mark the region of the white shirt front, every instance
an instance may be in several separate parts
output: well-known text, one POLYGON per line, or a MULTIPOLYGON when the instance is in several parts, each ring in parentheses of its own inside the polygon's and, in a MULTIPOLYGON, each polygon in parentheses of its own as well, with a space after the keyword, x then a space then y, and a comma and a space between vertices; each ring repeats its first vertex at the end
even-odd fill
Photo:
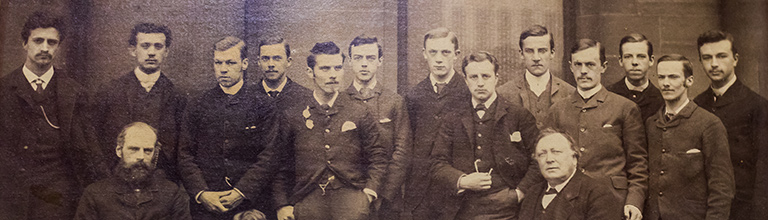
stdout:
POLYGON ((669 106, 665 105, 665 112, 666 114, 670 114, 670 112, 673 116, 678 114, 690 101, 690 99, 686 99, 684 103, 676 108, 677 109, 670 109, 669 106))
POLYGON ((650 84, 648 79, 646 79, 644 83, 640 86, 635 86, 629 82, 628 78, 625 77, 625 83, 628 89, 631 91, 643 92, 649 85, 650 84))
POLYGON ((242 87, 245 81, 241 80, 239 82, 234 85, 230 87, 226 87, 222 86, 219 84, 220 88, 224 91, 223 92, 229 95, 235 95, 242 87))
POLYGON ((577 89, 577 91, 581 96, 584 99, 588 99, 595 95, 602 87, 602 86, 603 85, 599 84, 597 85, 591 89, 586 91, 582 91, 581 89, 577 89))
POLYGON ((548 189, 553 188, 559 193, 557 194, 545 194, 542 199, 542 206, 545 210, 546 209, 553 199, 558 195, 571 179, 574 175, 576 171, 575 169, 574 171, 567 180, 562 183, 555 186, 552 186, 548 184, 548 188, 545 190, 550 190, 548 189))
POLYGON ((150 74, 143 72, 139 67, 135 67, 134 73, 141 85, 145 90, 147 92, 149 92, 159 78, 160 74, 161 71, 159 70, 154 73, 150 74))
POLYGON ((536 76, 532 74, 526 69, 525 74, 525 81, 527 82, 530 89, 536 96, 540 96, 542 92, 546 90, 547 86, 550 81, 551 77, 549 70, 548 70, 543 74, 540 76, 536 76))
POLYGON ((25 77, 35 91, 36 91, 37 85, 35 82, 37 79, 41 79, 43 81, 42 85, 41 85, 43 89, 46 89, 48 84, 51 80, 54 73, 54 68, 52 67, 47 70, 43 75, 39 77, 24 65, 22 69, 22 71, 25 77))

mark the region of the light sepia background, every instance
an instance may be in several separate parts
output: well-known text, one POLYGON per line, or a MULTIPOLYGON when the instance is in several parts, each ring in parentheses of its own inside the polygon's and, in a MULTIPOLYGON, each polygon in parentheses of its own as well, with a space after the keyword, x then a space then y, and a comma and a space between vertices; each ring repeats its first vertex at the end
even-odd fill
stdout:
MULTIPOLYGON (((50 11, 66 18, 69 28, 67 37, 63 42, 55 66, 69 71, 90 90, 135 68, 136 61, 128 52, 128 38, 133 25, 140 22, 153 22, 169 26, 173 32, 173 41, 169 56, 162 70, 180 90, 192 98, 215 85, 212 64, 212 43, 227 35, 235 35, 248 40, 250 57, 255 57, 257 40, 266 36, 282 36, 291 44, 293 61, 288 76, 305 86, 312 86, 306 74, 306 55, 315 42, 334 41, 346 52, 350 40, 362 33, 378 36, 384 48, 384 63, 379 78, 385 87, 402 93, 428 75, 422 52, 423 35, 430 29, 445 26, 457 33, 463 54, 484 50, 496 54, 502 64, 502 83, 522 75, 523 63, 518 52, 519 33, 532 24, 546 25, 555 35, 556 55, 552 72, 573 84, 573 77, 567 67, 568 49, 578 38, 592 38, 605 44, 609 62, 608 70, 603 77, 603 84, 612 84, 624 76, 618 64, 618 46, 620 38, 629 33, 636 32, 645 34, 654 45, 655 57, 670 53, 680 53, 694 61, 695 86, 689 92, 692 97, 707 88, 709 82, 697 58, 696 38, 702 32, 712 29, 722 29, 734 34, 741 58, 735 72, 746 85, 764 96, 768 96, 768 9, 766 0, 356 0, 51 0, 0 0, 0 52, 0 75, 4 75, 21 66, 25 58, 20 32, 26 17, 36 10, 50 11)), ((262 74, 255 62, 251 62, 248 77, 256 80, 262 74)), ((345 84, 351 83, 352 73, 345 76, 345 84)), ((654 80, 654 67, 649 73, 654 80)))

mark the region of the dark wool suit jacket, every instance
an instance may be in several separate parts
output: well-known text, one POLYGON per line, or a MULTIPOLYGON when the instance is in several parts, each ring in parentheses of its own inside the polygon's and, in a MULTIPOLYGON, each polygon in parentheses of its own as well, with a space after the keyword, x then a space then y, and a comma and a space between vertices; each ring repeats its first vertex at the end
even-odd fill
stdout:
MULTIPOLYGON (((158 140, 162 145, 161 156, 157 162, 158 168, 165 171, 169 179, 177 182, 180 178, 177 173, 176 163, 177 165, 179 134, 183 117, 183 112, 187 101, 185 97, 176 90, 172 82, 162 73, 149 93, 143 88, 132 70, 126 74, 106 84, 95 97, 95 101, 92 108, 94 127, 97 129, 100 145, 109 156, 113 155, 116 144, 116 138, 123 127, 133 122, 141 121, 150 125, 158 130, 158 140), (145 108, 142 101, 150 97, 160 97, 159 115, 155 115, 148 117, 139 115, 138 111, 145 108)), ((112 157, 112 163, 116 165, 117 157, 112 157)))
POLYGON ((400 195, 407 170, 410 164, 411 146, 411 134, 409 114, 406 110, 404 101, 402 97, 396 93, 384 88, 379 82, 373 89, 374 96, 365 100, 352 84, 347 90, 347 94, 355 101, 365 104, 371 112, 378 123, 381 145, 387 149, 388 159, 388 167, 380 195, 389 200, 394 200, 396 195, 400 195))
POLYGON ((629 90, 625 82, 625 79, 623 79, 618 82, 605 88, 608 90, 624 97, 631 100, 637 104, 640 109, 643 121, 655 114, 660 108, 664 106, 664 102, 663 98, 659 89, 649 82, 648 87, 643 91, 639 97, 633 97, 633 92, 629 90))
POLYGON ((231 214, 248 209, 268 207, 268 199, 264 197, 265 190, 270 188, 273 175, 279 167, 280 150, 284 145, 279 129, 281 121, 280 112, 266 98, 257 95, 254 87, 244 85, 238 93, 230 97, 217 85, 192 102, 188 110, 185 128, 189 135, 189 143, 184 144, 180 151, 180 161, 179 168, 187 191, 193 200, 200 191, 206 190, 217 191, 229 190, 234 187, 241 191, 250 202, 239 205, 231 214))
POLYGON ((524 220, 601 220, 605 220, 622 219, 623 213, 619 213, 612 210, 622 209, 624 203, 611 194, 610 186, 607 186, 577 170, 571 179, 563 189, 558 193, 545 210, 543 208, 541 203, 544 193, 549 187, 546 181, 533 186, 532 192, 526 195, 521 205, 519 219, 524 220))
POLYGON ((751 90, 738 80, 720 97, 715 102, 713 90, 709 89, 698 95, 694 100, 700 107, 718 116, 727 129, 731 160, 733 166, 736 190, 731 212, 731 219, 764 219, 768 214, 768 174, 768 101, 764 98, 751 90))
MULTIPOLYGON (((492 119, 483 123, 493 126, 492 135, 486 135, 482 138, 491 138, 494 145, 487 147, 494 155, 495 167, 494 171, 498 171, 510 189, 520 188, 527 193, 531 186, 543 180, 536 163, 531 160, 535 140, 540 132, 537 128, 535 119, 531 113, 519 106, 509 103, 503 98, 499 96, 491 107, 496 109, 492 119)), ((435 143, 434 149, 431 154, 433 186, 439 187, 443 193, 452 195, 448 201, 442 201, 449 214, 443 219, 453 219, 461 205, 463 196, 467 193, 457 194, 457 182, 462 175, 475 172, 474 162, 476 158, 475 154, 476 138, 475 121, 476 113, 472 111, 464 111, 457 114, 452 114, 450 117, 458 120, 444 122, 435 143)))
POLYGON ((155 177, 146 188, 140 189, 142 194, 136 194, 134 190, 130 188, 121 180, 116 177, 111 177, 92 184, 86 188, 80 200, 75 220, 87 220, 126 219, 149 220, 171 219, 176 220, 191 220, 189 205, 189 197, 180 186, 172 182, 161 177, 155 177))
MULTIPOLYGON (((87 96, 82 85, 70 77, 63 71, 55 68, 53 77, 49 85, 56 84, 53 90, 46 92, 55 92, 58 123, 60 135, 56 137, 37 137, 39 129, 49 129, 37 127, 35 121, 44 120, 44 114, 33 99, 34 91, 25 77, 20 67, 0 79, 0 168, 0 211, 2 218, 15 219, 27 219, 26 214, 32 212, 27 205, 33 193, 46 193, 39 189, 35 189, 34 185, 45 185, 50 181, 33 182, 27 171, 36 167, 28 167, 37 152, 34 150, 37 146, 36 138, 51 138, 57 140, 65 161, 70 169, 65 171, 69 175, 73 175, 80 186, 65 192, 51 192, 49 199, 57 199, 56 194, 79 195, 84 187, 98 179, 107 176, 109 172, 109 168, 103 161, 104 156, 97 146, 93 128, 87 120, 87 96)), ((61 181, 52 178, 50 182, 61 181)))
MULTIPOLYGON (((602 87, 586 104, 578 92, 574 93, 569 100, 556 103, 552 106, 545 125, 563 131, 573 137, 581 153, 578 165, 584 172, 607 185, 611 185, 614 193, 617 197, 625 199, 625 205, 634 205, 642 211, 647 191, 648 172, 647 149, 645 131, 640 112, 635 103, 602 87)), ((622 209, 616 211, 622 213, 622 209)))
POLYGON ((426 78, 408 91, 405 97, 406 105, 410 119, 413 137, 412 164, 407 176, 405 194, 405 202, 406 212, 412 212, 419 204, 426 203, 437 203, 437 201, 423 201, 428 194, 430 162, 429 157, 432 150, 433 143, 438 134, 439 129, 443 120, 452 120, 454 119, 446 117, 453 112, 471 109, 471 95, 461 73, 457 72, 455 74, 442 91, 442 94, 437 94, 434 90, 429 77, 426 78))
POLYGON ((314 99, 299 103, 283 111, 285 117, 284 128, 286 145, 286 159, 282 162, 283 166, 280 173, 276 177, 273 191, 276 207, 288 205, 294 205, 314 190, 320 190, 319 183, 324 173, 328 172, 342 185, 362 190, 367 188, 379 193, 381 188, 387 167, 388 161, 386 149, 380 143, 378 122, 362 103, 354 101, 344 92, 339 92, 338 96, 333 105, 328 111, 324 111, 314 99))
POLYGON ((267 93, 262 84, 262 80, 259 80, 254 83, 255 91, 257 95, 269 98, 274 102, 274 104, 278 109, 283 110, 287 108, 296 103, 306 99, 312 99, 312 91, 309 89, 302 86, 297 83, 286 77, 287 82, 282 91, 277 97, 273 98, 267 93))
POLYGON ((678 220, 693 219, 728 219, 730 207, 734 192, 733 170, 730 161, 726 129, 716 116, 699 107, 691 101, 676 115, 668 123, 664 118, 664 109, 660 109, 657 113, 646 121, 646 132, 648 137, 649 165, 650 170, 648 199, 644 219, 673 219, 678 220))

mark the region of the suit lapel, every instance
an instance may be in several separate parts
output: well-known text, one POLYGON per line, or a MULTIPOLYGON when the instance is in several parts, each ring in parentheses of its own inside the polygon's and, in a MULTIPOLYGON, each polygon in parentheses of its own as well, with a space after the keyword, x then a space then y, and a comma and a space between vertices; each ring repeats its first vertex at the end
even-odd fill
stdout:
MULTIPOLYGON (((36 106, 32 95, 33 90, 23 74, 22 69, 20 68, 11 73, 12 75, 12 85, 14 88, 14 93, 28 104, 28 107, 32 108, 36 106)), ((33 108, 32 112, 42 115, 40 112, 33 108)))
POLYGON ((571 179, 565 187, 558 194, 554 199, 550 205, 555 204, 561 206, 555 210, 555 219, 568 219, 569 216, 574 215, 574 212, 576 212, 576 199, 580 196, 581 186, 582 188, 581 177, 582 174, 578 171, 576 171, 571 179))
POLYGON ((525 78, 525 76, 521 77, 516 85, 518 88, 519 93, 518 95, 520 98, 522 105, 525 109, 531 109, 531 107, 529 103, 528 90, 529 90, 525 78))
POLYGON ((716 101, 714 102, 714 106, 718 107, 725 106, 737 101, 745 96, 742 90, 745 89, 744 85, 737 79, 731 86, 722 96, 718 97, 716 101))

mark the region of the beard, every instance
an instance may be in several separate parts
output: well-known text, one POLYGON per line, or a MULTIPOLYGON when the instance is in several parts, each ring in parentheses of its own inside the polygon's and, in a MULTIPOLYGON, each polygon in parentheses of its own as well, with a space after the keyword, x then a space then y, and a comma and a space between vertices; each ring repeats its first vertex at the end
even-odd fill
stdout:
POLYGON ((120 161, 120 163, 115 167, 113 172, 116 177, 120 180, 128 185, 132 189, 136 189, 145 188, 149 184, 151 179, 154 174, 155 169, 146 164, 142 162, 135 163, 129 167, 126 167, 126 163, 124 161, 120 161))

